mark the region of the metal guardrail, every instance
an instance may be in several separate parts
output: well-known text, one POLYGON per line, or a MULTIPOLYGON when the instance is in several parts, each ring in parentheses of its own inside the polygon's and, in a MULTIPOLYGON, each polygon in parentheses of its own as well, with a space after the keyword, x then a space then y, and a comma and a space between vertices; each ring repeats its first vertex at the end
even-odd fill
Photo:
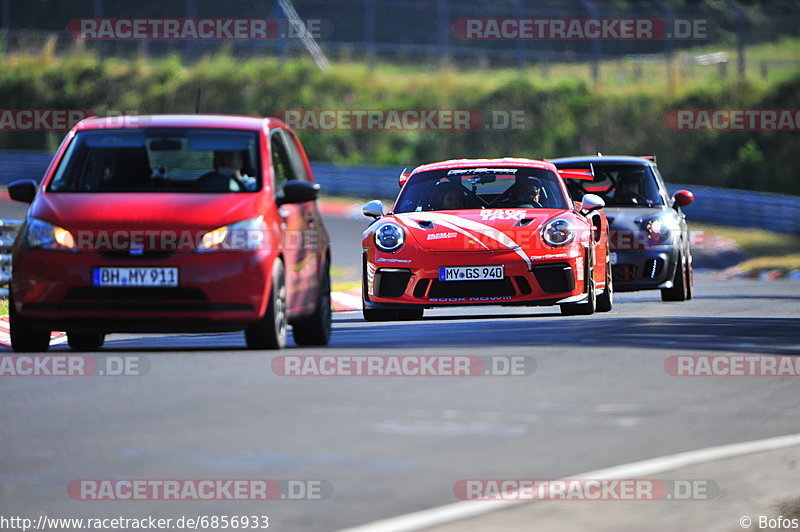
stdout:
MULTIPOLYGON (((667 184, 670 194, 681 189, 691 190, 695 196, 695 201, 684 209, 687 219, 691 221, 739 227, 759 228, 778 232, 800 234, 800 197, 777 194, 685 184, 667 184)), ((314 163, 313 167, 315 180, 321 184, 323 193, 334 196, 348 196, 382 198, 394 198, 399 191, 398 178, 402 168, 381 166, 345 166, 328 163, 314 163)))
MULTIPOLYGON (((11 249, 22 221, 11 219, 0 219, 0 287, 4 287, 9 284, 11 277, 11 249)), ((5 297, 8 289, 0 288, 0 297, 5 297)))

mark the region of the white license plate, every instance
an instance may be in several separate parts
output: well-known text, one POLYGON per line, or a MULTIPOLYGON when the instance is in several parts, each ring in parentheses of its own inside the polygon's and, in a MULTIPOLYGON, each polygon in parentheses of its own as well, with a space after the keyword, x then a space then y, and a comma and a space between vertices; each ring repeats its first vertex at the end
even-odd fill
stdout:
POLYGON ((504 277, 504 265, 494 266, 473 266, 439 267, 439 281, 458 281, 481 280, 502 280, 504 277))
POLYGON ((178 286, 178 267, 102 267, 93 269, 93 286, 143 286, 147 287, 160 286, 178 286))
POLYGON ((613 265, 617 264, 618 260, 617 253, 615 252, 611 252, 610 255, 610 261, 612 265, 613 265))

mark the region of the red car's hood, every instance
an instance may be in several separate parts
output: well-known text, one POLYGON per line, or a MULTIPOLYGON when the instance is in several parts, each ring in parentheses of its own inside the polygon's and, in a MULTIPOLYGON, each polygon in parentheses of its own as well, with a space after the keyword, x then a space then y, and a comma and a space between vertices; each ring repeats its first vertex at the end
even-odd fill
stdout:
POLYGON ((421 249, 428 251, 501 251, 525 248, 531 238, 539 238, 535 235, 542 224, 561 211, 546 209, 477 209, 469 210, 403 213, 395 216, 414 238, 421 249))
POLYGON ((44 193, 37 198, 29 214, 67 229, 106 230, 124 229, 131 230, 145 229, 154 230, 181 229, 212 229, 230 223, 255 217, 263 210, 264 196, 257 194, 242 193, 218 194, 133 193, 118 194, 109 193, 44 193))

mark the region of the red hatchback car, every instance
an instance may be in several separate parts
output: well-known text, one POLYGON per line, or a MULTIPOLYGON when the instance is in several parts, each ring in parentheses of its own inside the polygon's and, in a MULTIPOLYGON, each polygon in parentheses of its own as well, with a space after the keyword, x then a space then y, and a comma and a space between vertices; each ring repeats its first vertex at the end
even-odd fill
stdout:
POLYGON ((75 126, 60 146, 41 183, 20 180, 8 186, 11 199, 32 203, 14 246, 9 310, 12 347, 18 351, 46 351, 52 330, 66 331, 70 347, 87 350, 101 347, 107 332, 212 332, 244 330, 248 348, 282 348, 286 342, 287 325, 292 325, 295 342, 301 345, 327 345, 331 331, 329 241, 315 202, 320 187, 313 182, 308 159, 294 134, 279 119, 206 115, 158 115, 87 119, 75 126))

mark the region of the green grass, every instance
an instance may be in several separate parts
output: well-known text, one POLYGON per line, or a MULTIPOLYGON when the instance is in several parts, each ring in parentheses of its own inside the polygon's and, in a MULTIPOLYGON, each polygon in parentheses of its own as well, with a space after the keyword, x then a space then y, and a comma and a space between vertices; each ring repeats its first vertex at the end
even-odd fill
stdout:
MULTIPOLYGON (((737 79, 737 51, 733 45, 706 45, 682 51, 673 58, 672 85, 669 84, 666 56, 659 54, 649 56, 648 60, 631 58, 600 60, 598 82, 593 90, 607 95, 662 94, 680 94, 711 85, 722 85, 737 79), (704 66, 694 63, 694 56, 722 51, 728 53, 727 77, 723 77, 718 65, 704 66)), ((486 69, 464 66, 441 66, 437 69, 420 69, 418 64, 395 64, 384 62, 371 71, 362 63, 335 63, 332 71, 346 78, 367 80, 377 84, 392 83, 399 87, 417 88, 422 80, 434 78, 445 88, 468 86, 480 92, 490 92, 504 86, 513 80, 522 77, 543 88, 553 88, 578 82, 592 83, 590 63, 551 63, 547 65, 533 65, 522 68, 492 68, 489 76, 486 69)), ((755 86, 764 86, 787 80, 798 72, 798 64, 791 65, 791 61, 800 61, 800 38, 783 37, 778 41, 745 46, 748 81, 755 86), (762 76, 761 62, 769 63, 766 77, 762 76), (775 65, 776 60, 787 63, 775 65)))
POLYGON ((800 268, 800 235, 774 232, 760 229, 740 228, 698 223, 692 223, 689 228, 693 231, 701 231, 733 240, 741 250, 751 257, 736 266, 746 272, 752 272, 768 270, 780 270, 784 272, 789 272, 800 268))
POLYGON ((338 292, 344 292, 356 289, 361 287, 361 281, 332 281, 332 290, 338 292))
POLYGON ((791 272, 796 270, 800 270, 800 253, 781 256, 772 256, 760 257, 744 261, 736 266, 744 272, 756 272, 770 270, 779 270, 785 273, 791 272))
POLYGON ((800 235, 781 233, 758 229, 744 228, 697 223, 690 223, 691 231, 701 231, 734 240, 740 249, 752 257, 781 256, 796 254, 800 254, 800 235))
POLYGON ((0 300, 0 316, 4 316, 8 315, 8 300, 7 298, 3 298, 1 299, 0 300))

